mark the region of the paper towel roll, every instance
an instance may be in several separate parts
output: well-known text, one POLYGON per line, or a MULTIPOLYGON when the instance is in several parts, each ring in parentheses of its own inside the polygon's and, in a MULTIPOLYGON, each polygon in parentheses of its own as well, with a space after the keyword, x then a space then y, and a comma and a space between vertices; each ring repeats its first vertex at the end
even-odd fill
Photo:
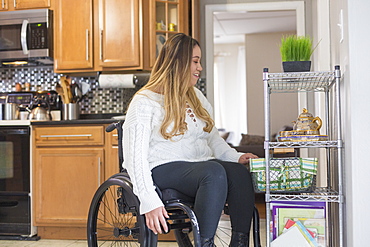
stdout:
POLYGON ((134 78, 134 74, 101 74, 99 77, 99 87, 102 88, 135 88, 134 78))

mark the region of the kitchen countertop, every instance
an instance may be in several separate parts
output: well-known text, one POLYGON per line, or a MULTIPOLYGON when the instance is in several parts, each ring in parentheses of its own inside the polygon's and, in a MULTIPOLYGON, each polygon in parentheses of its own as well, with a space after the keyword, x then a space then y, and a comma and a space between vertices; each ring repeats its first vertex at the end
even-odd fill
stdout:
POLYGON ((32 126, 47 125, 64 125, 79 124, 83 125, 84 124, 109 124, 117 121, 119 120, 113 119, 77 119, 75 120, 69 120, 51 121, 32 121, 31 124, 32 126))
POLYGON ((81 119, 71 120, 51 121, 40 121, 20 120, 0 120, 0 127, 3 126, 28 126, 53 125, 57 126, 58 125, 73 125, 94 124, 108 124, 120 121, 117 119, 113 119, 109 118, 111 119, 81 119))

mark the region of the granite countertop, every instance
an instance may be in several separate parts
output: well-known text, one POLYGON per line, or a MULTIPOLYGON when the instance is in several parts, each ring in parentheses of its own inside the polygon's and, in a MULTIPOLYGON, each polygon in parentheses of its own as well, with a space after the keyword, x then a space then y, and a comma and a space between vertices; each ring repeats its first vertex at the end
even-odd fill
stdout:
POLYGON ((82 118, 74 120, 47 121, 15 120, 1 120, 0 122, 0 126, 28 126, 33 125, 31 126, 50 125, 74 125, 95 124, 109 124, 114 122, 118 122, 120 120, 124 120, 124 116, 108 116, 110 117, 103 115, 105 116, 99 115, 91 115, 87 117, 86 116, 82 116, 82 118))
POLYGON ((69 120, 51 121, 31 121, 31 125, 33 126, 40 125, 66 125, 77 124, 81 125, 86 124, 108 124, 119 121, 115 119, 77 119, 75 120, 69 120))

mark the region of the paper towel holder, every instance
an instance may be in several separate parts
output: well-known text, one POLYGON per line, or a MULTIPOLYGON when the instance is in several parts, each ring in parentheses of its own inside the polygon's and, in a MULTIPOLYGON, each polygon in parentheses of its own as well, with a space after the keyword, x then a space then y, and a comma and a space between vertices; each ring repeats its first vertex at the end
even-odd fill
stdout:
MULTIPOLYGON (((148 81, 150 76, 150 73, 140 73, 136 74, 132 74, 132 82, 135 87, 136 88, 140 88, 145 85, 148 81)), ((106 73, 98 72, 98 77, 99 79, 100 75, 128 75, 130 74, 118 73, 106 73)), ((99 86, 100 88, 100 85, 99 86)))

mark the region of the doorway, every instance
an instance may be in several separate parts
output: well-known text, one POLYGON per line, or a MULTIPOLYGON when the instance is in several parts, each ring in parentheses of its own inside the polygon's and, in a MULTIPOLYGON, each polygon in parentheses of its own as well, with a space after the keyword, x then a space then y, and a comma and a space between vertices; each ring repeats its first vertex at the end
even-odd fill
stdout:
MULTIPOLYGON (((206 32, 206 60, 207 68, 206 75, 208 83, 207 84, 207 97, 214 106, 216 124, 222 124, 216 126, 228 129, 230 125, 234 132, 235 138, 240 137, 240 133, 249 133, 248 124, 242 124, 247 122, 247 114, 248 110, 247 89, 243 89, 243 85, 237 86, 234 81, 226 80, 227 85, 225 85, 225 79, 215 75, 221 67, 218 60, 225 61, 227 56, 231 53, 219 52, 216 57, 214 55, 217 50, 219 45, 215 42, 214 37, 215 32, 214 28, 209 28, 205 30, 206 32), (224 97, 233 102, 231 104, 227 103, 227 107, 225 107, 225 100, 219 96, 233 91, 234 88, 234 93, 224 97), (232 113, 232 120, 226 115, 232 113), (227 124, 227 119, 230 119, 230 124, 227 124), (236 97, 240 102, 235 103, 236 97), (236 123, 241 123, 238 127, 236 123), (221 116, 224 113, 226 117, 221 116)), ((304 35, 305 31, 304 1, 295 1, 293 2, 255 3, 235 4, 206 5, 205 24, 208 27, 215 27, 215 16, 226 16, 230 14, 234 16, 248 14, 255 17, 253 21, 266 21, 267 16, 275 15, 279 16, 286 15, 286 12, 295 12, 295 23, 297 35, 304 35)), ((253 117, 257 117, 259 123, 263 120, 263 104, 258 104, 262 109, 257 110, 253 113, 253 117)), ((263 123, 260 130, 252 130, 253 134, 263 134, 263 123)), ((235 64, 235 68, 241 68, 240 63, 240 56, 234 56, 239 58, 235 64)), ((238 75, 237 79, 243 81, 243 75, 238 75)), ((270 22, 271 32, 276 30, 270 22)), ((235 144, 240 140, 235 139, 231 141, 235 144)), ((260 78, 262 74, 262 70, 257 72, 260 78)), ((250 33, 262 32, 257 30, 253 30, 250 33)), ((239 46, 238 51, 243 50, 243 47, 239 46)), ((259 90, 262 94, 261 99, 263 99, 263 90, 259 90)), ((262 85, 262 79, 257 81, 262 85)), ((294 117, 296 117, 296 111, 294 111, 294 117)), ((247 47, 244 48, 248 54, 247 47)), ((244 74, 247 72, 236 72, 244 74)), ((246 43, 244 39, 242 45, 246 43)), ((249 107, 254 107, 251 103, 249 107)), ((244 33, 243 38, 247 37, 244 33)), ((228 70, 226 74, 231 73, 228 70)), ((246 80, 244 83, 249 84, 246 80)), ((246 75, 244 79, 248 79, 246 75)))

